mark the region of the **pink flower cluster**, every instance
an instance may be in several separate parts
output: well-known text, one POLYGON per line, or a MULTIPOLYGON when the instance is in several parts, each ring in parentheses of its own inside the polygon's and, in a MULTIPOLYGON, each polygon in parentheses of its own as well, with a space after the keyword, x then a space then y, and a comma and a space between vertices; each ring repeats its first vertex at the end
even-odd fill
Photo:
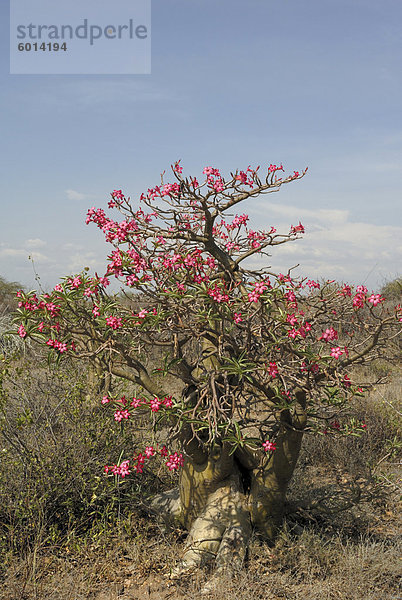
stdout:
POLYGON ((173 171, 179 174, 181 174, 183 170, 183 167, 180 165, 181 159, 177 161, 176 161, 173 167, 172 166, 173 171))
POLYGON ((21 324, 18 329, 18 334, 21 338, 25 338, 27 334, 27 332, 23 324, 21 324))
POLYGON ((353 306, 358 309, 359 308, 363 308, 365 301, 372 304, 374 307, 381 303, 385 300, 380 294, 376 294, 372 293, 368 298, 367 295, 368 291, 366 286, 357 286, 355 295, 353 299, 353 306))
MULTIPOLYGON (((290 314, 287 314, 286 320, 292 327, 287 333, 288 337, 292 339, 296 339, 297 337, 306 338, 307 333, 311 330, 311 325, 308 321, 304 320, 304 313, 300 312, 299 314, 302 318, 299 324, 299 319, 294 313, 290 314)), ((290 306, 297 307, 295 292, 289 291, 284 295, 288 298, 295 300, 288 305, 290 306)))
POLYGON ((116 464, 112 465, 105 465, 104 468, 104 472, 107 474, 111 473, 111 474, 122 477, 123 478, 131 472, 129 468, 130 461, 129 460, 125 460, 119 465, 116 464))
POLYGON ((314 374, 317 374, 319 371, 320 370, 318 364, 316 363, 307 364, 305 361, 303 361, 300 368, 301 372, 310 372, 314 374))
POLYGON ((254 170, 249 166, 245 172, 241 170, 235 177, 235 180, 240 182, 241 184, 250 186, 251 188, 254 184, 253 177, 248 178, 248 173, 251 173, 252 177, 255 174, 259 167, 255 170, 254 170))
POLYGON ((299 220, 299 224, 295 226, 293 225, 291 225, 290 231, 290 235, 296 235, 299 233, 305 233, 305 229, 299 220))
POLYGON ((203 174, 207 175, 207 181, 208 187, 213 189, 217 193, 223 191, 224 187, 224 182, 222 177, 218 169, 209 166, 204 168, 203 174))
POLYGON ((336 419, 328 424, 327 428, 321 431, 325 435, 331 434, 338 432, 348 435, 352 434, 356 434, 357 431, 361 433, 366 431, 367 427, 366 423, 352 419, 350 423, 346 424, 342 427, 340 422, 336 419))
MULTIPOLYGON (((133 409, 138 408, 141 406, 149 406, 151 412, 158 412, 162 407, 171 408, 173 404, 172 396, 166 396, 162 399, 155 397, 149 400, 142 398, 133 397, 133 398, 129 403, 125 395, 118 399, 107 396, 103 396, 101 403, 104 404, 115 403, 123 405, 125 407, 129 404, 133 409)), ((114 414, 115 420, 119 422, 123 419, 128 419, 132 414, 126 409, 118 409, 114 414)))
POLYGON ((249 230, 248 233, 247 237, 249 241, 251 248, 257 249, 262 247, 261 241, 262 242, 266 240, 268 235, 270 235, 263 232, 256 232, 252 230, 249 230))
POLYGON ((120 317, 112 316, 108 316, 110 317, 106 317, 106 324, 112 328, 114 330, 116 330, 122 327, 123 325, 122 318, 120 317))
POLYGON ((274 172, 279 170, 284 171, 283 165, 282 164, 278 167, 277 165, 271 164, 270 164, 268 168, 268 172, 270 173, 274 173, 274 172))
POLYGON ((131 413, 129 413, 127 409, 122 409, 124 410, 116 410, 114 414, 114 419, 116 422, 120 422, 124 419, 129 419, 130 415, 131 417, 131 413))
MULTIPOLYGON (((147 446, 144 451, 144 453, 140 453, 134 457, 131 466, 128 458, 118 465, 104 465, 104 473, 107 474, 117 475, 123 478, 132 472, 135 472, 139 474, 143 473, 145 461, 150 459, 156 456, 157 450, 152 446, 147 446)), ((175 452, 169 455, 165 445, 159 451, 160 456, 167 458, 165 464, 170 471, 177 470, 184 465, 184 458, 181 453, 175 452)))
POLYGON ((208 295, 218 303, 228 302, 229 301, 229 297, 227 293, 224 293, 224 291, 216 285, 215 286, 214 288, 208 288, 208 292, 207 290, 208 295))
POLYGON ((167 460, 166 465, 170 471, 178 469, 184 465, 184 458, 182 454, 180 453, 175 452, 175 453, 170 455, 167 460))
POLYGON ((319 340, 323 339, 325 341, 332 341, 338 339, 338 332, 332 327, 325 329, 320 338, 318 338, 319 340))
POLYGON ((267 289, 272 287, 270 282, 268 278, 267 280, 260 282, 255 283, 254 287, 252 291, 248 293, 248 300, 250 303, 253 302, 258 302, 261 296, 267 289))
POLYGON ((227 224, 225 223, 226 228, 229 232, 230 231, 234 229, 239 228, 244 225, 245 226, 249 218, 249 216, 245 214, 241 215, 240 216, 236 214, 231 223, 227 224))
POLYGON ((111 195, 115 199, 123 200, 124 198, 124 194, 123 196, 122 190, 114 190, 111 195))
MULTIPOLYGON (((96 209, 94 206, 87 210, 86 224, 93 222, 102 230, 105 235, 106 242, 112 242, 116 241, 120 243, 127 241, 129 234, 139 230, 139 225, 137 219, 131 219, 125 220, 119 223, 107 217, 105 211, 102 209, 96 209)), ((138 211, 136 215, 143 216, 145 215, 142 211, 138 211)), ((112 209, 115 203, 113 202, 108 204, 112 209)))
POLYGON ((78 288, 82 283, 82 281, 79 276, 76 276, 73 278, 68 279, 67 283, 73 288, 78 288))
POLYGON ((268 371, 269 375, 273 378, 277 377, 279 372, 278 369, 277 364, 274 362, 270 362, 269 364, 268 371))
POLYGON ((44 294, 43 297, 44 299, 39 301, 35 293, 29 295, 26 300, 23 291, 18 291, 16 296, 23 299, 18 302, 18 308, 22 308, 28 312, 32 312, 44 310, 52 316, 56 316, 60 311, 60 306, 56 305, 52 302, 45 301, 51 296, 48 294, 44 294))
MULTIPOLYGON (((46 343, 49 347, 53 347, 54 349, 59 351, 61 353, 67 352, 68 351, 68 347, 67 343, 58 341, 58 340, 49 339, 46 343)), ((71 346, 69 346, 73 349, 75 348, 71 346)))

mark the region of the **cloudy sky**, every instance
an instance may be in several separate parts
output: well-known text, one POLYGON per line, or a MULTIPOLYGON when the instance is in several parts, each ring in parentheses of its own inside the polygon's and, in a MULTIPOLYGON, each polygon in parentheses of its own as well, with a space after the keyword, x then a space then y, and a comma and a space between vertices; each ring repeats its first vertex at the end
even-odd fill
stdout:
POLYGON ((307 230, 304 240, 281 247, 269 261, 278 272, 298 263, 300 274, 363 283, 373 289, 401 273, 402 241, 401 197, 402 165, 402 3, 398 0, 295 0, 152 0, 152 73, 148 75, 9 75, 9 2, 0 0, 0 155, 1 218, 0 223, 0 276, 34 287, 34 273, 28 256, 32 256, 44 287, 53 286, 61 276, 80 271, 85 265, 102 272, 108 250, 97 227, 85 225, 86 209, 91 206, 105 206, 110 190, 120 188, 133 198, 159 181, 159 174, 180 158, 186 173, 200 176, 205 165, 219 166, 223 173, 250 165, 283 164, 288 172, 310 167, 306 177, 274 194, 251 201, 241 212, 248 212, 255 227, 285 229, 301 220, 307 230))

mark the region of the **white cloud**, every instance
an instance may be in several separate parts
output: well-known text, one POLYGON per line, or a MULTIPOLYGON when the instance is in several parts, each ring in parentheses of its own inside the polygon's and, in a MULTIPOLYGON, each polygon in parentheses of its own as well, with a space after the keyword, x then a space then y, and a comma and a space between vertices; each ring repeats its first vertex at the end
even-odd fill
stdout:
MULTIPOLYGON (((297 224, 300 218, 307 231, 302 239, 273 248, 271 257, 263 262, 272 264, 272 270, 286 272, 289 267, 300 263, 299 274, 316 278, 330 278, 358 283, 365 281, 374 289, 390 273, 397 275, 402 263, 402 247, 400 243, 402 236, 402 227, 393 225, 378 225, 371 223, 352 221, 348 210, 334 210, 320 209, 315 211, 294 206, 264 203, 264 214, 270 214, 270 222, 259 213, 260 227, 265 228, 272 223, 279 232, 288 233, 291 224, 297 224)), ((254 257, 253 266, 261 266, 263 261, 254 257)), ((258 211, 252 211, 256 215, 258 211)))
POLYGON ((25 241, 24 245, 28 248, 38 248, 42 247, 46 245, 46 243, 45 241, 38 238, 34 238, 36 239, 29 239, 25 241))
POLYGON ((28 254, 27 250, 14 248, 2 248, 0 251, 0 257, 10 257, 23 256, 27 258, 28 254))
POLYGON ((23 258, 27 263, 31 257, 35 261, 39 261, 47 263, 55 262, 49 257, 41 252, 35 250, 31 251, 30 249, 18 247, 7 247, 6 244, 1 244, 0 251, 0 258, 23 258))
POLYGON ((98 270, 102 272, 105 268, 105 261, 100 260, 99 255, 94 252, 87 252, 85 253, 76 253, 69 257, 67 267, 67 272, 73 273, 80 272, 85 267, 89 267, 93 270, 98 270))
POLYGON ((76 191, 77 190, 67 189, 65 192, 68 200, 79 201, 90 199, 96 197, 92 194, 88 194, 76 191))

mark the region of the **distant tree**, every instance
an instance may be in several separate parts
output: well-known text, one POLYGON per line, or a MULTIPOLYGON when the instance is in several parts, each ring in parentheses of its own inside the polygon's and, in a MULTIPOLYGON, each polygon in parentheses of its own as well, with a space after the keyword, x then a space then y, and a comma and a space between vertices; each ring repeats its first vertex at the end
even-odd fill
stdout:
POLYGON ((0 275, 0 356, 13 352, 24 347, 21 343, 22 339, 18 339, 9 332, 12 328, 12 322, 13 312, 17 307, 17 302, 16 295, 17 291, 21 289, 21 284, 17 282, 12 282, 0 275))
POLYGON ((402 301, 402 277, 398 277, 384 284, 381 289, 381 294, 383 294, 388 300, 398 302, 402 301))
POLYGON ((9 281, 4 277, 0 275, 0 314, 10 310, 14 310, 16 307, 16 295, 17 291, 23 287, 20 283, 16 282, 9 281))

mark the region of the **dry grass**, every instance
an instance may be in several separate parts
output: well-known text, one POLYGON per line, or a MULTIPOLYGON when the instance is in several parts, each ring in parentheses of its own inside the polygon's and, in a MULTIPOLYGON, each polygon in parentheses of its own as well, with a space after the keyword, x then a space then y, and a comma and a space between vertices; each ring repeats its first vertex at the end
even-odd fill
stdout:
MULTIPOLYGON (((348 600, 389 600, 399 598, 398 582, 401 576, 400 549, 396 540, 386 542, 364 537, 354 542, 340 535, 326 536, 315 529, 304 529, 300 535, 293 534, 285 527, 274 549, 269 549, 256 540, 252 543, 247 567, 233 579, 222 579, 209 598, 219 600, 255 600, 260 599, 323 600, 327 599, 348 600)), ((140 535, 122 533, 114 539, 110 536, 107 548, 88 547, 75 556, 64 550, 47 549, 12 563, 3 587, 2 600, 134 600, 175 598, 202 599, 201 590, 210 574, 205 570, 175 584, 169 582, 168 576, 182 545, 171 536, 166 538, 161 531, 140 520, 137 524, 141 531, 140 535)))
MULTIPOLYGON (((123 448, 134 447, 143 431, 121 430, 97 404, 89 400, 85 386, 86 374, 70 365, 56 372, 41 366, 39 357, 27 356, 11 365, 9 374, 4 376, 4 391, 1 397, 0 547, 3 577, 0 593, 1 600, 131 600, 181 598, 197 600, 210 573, 205 570, 174 584, 167 578, 182 550, 185 537, 181 531, 168 532, 141 513, 140 498, 173 483, 164 470, 155 474, 148 471, 142 479, 133 478, 120 487, 100 476, 103 464, 119 456, 123 448)), ((402 598, 398 585, 400 574, 400 521, 398 511, 399 482, 401 375, 396 371, 392 381, 352 407, 353 415, 367 423, 368 434, 360 438, 306 437, 299 465, 290 490, 286 523, 274 548, 269 548, 256 538, 252 542, 246 567, 234 580, 222 580, 210 598, 224 600, 288 599, 293 600, 394 600, 402 598)))

